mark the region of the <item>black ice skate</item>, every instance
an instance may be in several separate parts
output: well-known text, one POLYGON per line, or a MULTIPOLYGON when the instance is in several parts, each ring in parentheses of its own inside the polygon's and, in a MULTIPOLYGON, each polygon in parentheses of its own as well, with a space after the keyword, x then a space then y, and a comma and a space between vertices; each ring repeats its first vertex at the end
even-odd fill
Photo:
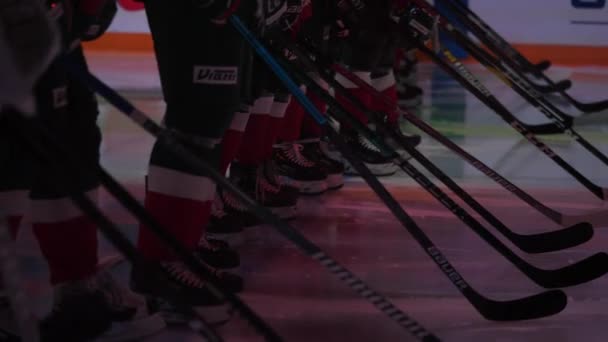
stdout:
POLYGON ((321 166, 305 157, 302 153, 304 147, 298 143, 284 143, 273 146, 273 159, 276 164, 280 180, 282 184, 289 184, 298 188, 301 194, 312 195, 320 194, 324 192, 328 189, 327 178, 327 172, 321 166))
POLYGON ((341 188, 344 184, 344 163, 340 160, 331 158, 324 150, 320 139, 305 139, 298 142, 301 143, 303 147, 302 154, 308 159, 315 162, 323 168, 327 174, 327 185, 329 190, 335 190, 341 188))

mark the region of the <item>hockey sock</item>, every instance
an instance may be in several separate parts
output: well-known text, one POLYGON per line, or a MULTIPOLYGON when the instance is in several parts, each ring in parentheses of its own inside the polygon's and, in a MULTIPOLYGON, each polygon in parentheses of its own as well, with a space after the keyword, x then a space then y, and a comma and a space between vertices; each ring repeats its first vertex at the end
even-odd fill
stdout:
POLYGON ((229 128, 224 135, 222 142, 222 148, 220 166, 220 170, 222 174, 226 174, 228 166, 235 158, 239 150, 250 116, 250 109, 241 108, 243 110, 236 112, 229 128))
POLYGON ((391 69, 387 74, 372 79, 372 86, 386 97, 387 97, 391 100, 390 104, 387 103, 380 98, 374 97, 371 104, 371 109, 378 112, 385 113, 387 116, 387 122, 390 124, 395 124, 398 122, 397 99, 397 92, 395 75, 391 69))
MULTIPOLYGON (((372 100, 371 94, 364 90, 359 88, 354 84, 341 75, 337 75, 336 80, 342 85, 349 90, 350 93, 358 99, 366 108, 370 107, 372 100)), ((353 105, 343 96, 336 94, 336 99, 343 105, 344 109, 356 117, 362 124, 367 124, 368 120, 364 113, 360 112, 357 107, 353 105)), ((371 85, 371 73, 369 72, 357 71, 353 73, 371 85)), ((350 127, 348 124, 343 122, 340 126, 344 129, 349 129, 350 127)))
MULTIPOLYGON (((95 274, 97 266, 97 232, 96 225, 87 217, 67 198, 57 199, 33 199, 31 205, 33 231, 38 240, 42 253, 48 262, 50 273, 50 280, 52 285, 72 281, 80 280, 95 274)), ((96 195, 96 190, 86 194, 93 199, 96 195)))
MULTIPOLYGON (((146 208, 154 218, 172 234, 188 250, 195 250, 201 238, 210 215, 212 202, 215 195, 215 184, 208 178, 154 165, 150 165, 148 174, 145 204, 146 208)), ((176 259, 164 243, 145 227, 140 227, 138 246, 143 255, 153 260, 162 261, 171 261, 176 259)))
POLYGON ((283 129, 284 123, 284 118, 291 99, 291 95, 276 96, 271 109, 266 133, 263 141, 264 155, 264 160, 268 160, 272 158, 273 145, 276 143, 279 133, 283 129))
POLYGON ((268 95, 257 99, 254 103, 251 114, 248 121, 236 159, 241 163, 246 165, 257 164, 264 160, 265 154, 264 146, 263 142, 267 133, 269 118, 274 99, 274 95, 268 95))
MULTIPOLYGON (((287 108, 285 118, 282 127, 279 131, 278 140, 285 142, 288 142, 298 140, 299 138, 301 127, 303 123, 307 116, 305 112, 303 107, 299 103, 299 102, 292 98, 287 108)), ((302 86, 299 88, 303 91, 306 91, 306 87, 302 86)))
MULTIPOLYGON (((303 139, 316 138, 320 138, 323 133, 323 129, 309 114, 304 117, 303 123, 301 129, 300 137, 303 139)), ((321 113, 325 114, 327 110, 327 106, 325 102, 318 96, 312 91, 307 91, 306 95, 308 96, 311 101, 315 106, 321 113)), ((329 84, 320 78, 318 74, 314 73, 312 77, 326 92, 329 88, 329 84)))

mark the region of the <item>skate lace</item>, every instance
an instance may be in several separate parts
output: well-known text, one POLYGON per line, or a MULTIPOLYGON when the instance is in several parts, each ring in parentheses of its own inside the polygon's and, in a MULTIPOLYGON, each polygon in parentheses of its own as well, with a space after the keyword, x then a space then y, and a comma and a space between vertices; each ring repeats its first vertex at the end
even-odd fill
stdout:
POLYGON ((263 202, 265 201, 265 197, 267 193, 272 193, 276 194, 280 192, 280 187, 272 184, 269 182, 264 173, 263 167, 259 167, 257 171, 256 184, 256 197, 259 201, 263 202))
POLYGON ((219 245, 209 242, 206 237, 202 237, 199 241, 199 247, 215 252, 219 251, 221 249, 219 245))
POLYGON ((307 159, 302 153, 304 146, 300 144, 292 144, 291 148, 286 148, 285 150, 287 159, 291 161, 300 166, 307 167, 313 167, 314 163, 307 159))
POLYGON ((215 217, 222 218, 226 216, 227 216, 227 214, 224 208, 224 204, 222 199, 220 195, 218 193, 215 198, 212 204, 211 211, 211 215, 215 217))
POLYGON ((202 279, 192 272, 181 263, 166 263, 164 265, 168 273, 176 280, 189 287, 199 288, 200 289, 205 287, 206 283, 202 279))
POLYGON ((241 211, 247 211, 247 209, 243 204, 243 203, 236 198, 231 194, 230 194, 223 192, 220 197, 221 197, 222 207, 226 205, 236 210, 241 211))
POLYGON ((358 135, 358 139, 360 144, 366 149, 377 153, 381 153, 381 150, 374 144, 369 140, 362 135, 358 135))

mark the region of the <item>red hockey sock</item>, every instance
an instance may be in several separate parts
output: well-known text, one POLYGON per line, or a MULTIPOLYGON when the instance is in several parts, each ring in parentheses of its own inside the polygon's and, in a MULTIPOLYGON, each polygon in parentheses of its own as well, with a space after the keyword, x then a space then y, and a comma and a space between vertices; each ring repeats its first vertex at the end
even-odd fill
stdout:
POLYGON ((257 164, 264 160, 265 151, 263 142, 267 133, 270 112, 272 107, 274 96, 270 95, 257 99, 254 104, 251 114, 248 121, 236 159, 243 164, 257 164))
POLYGON ((267 132, 263 141, 264 147, 264 160, 268 160, 272 158, 273 145, 276 143, 280 132, 282 130, 287 109, 290 102, 291 96, 287 96, 282 99, 276 99, 273 103, 270 113, 269 120, 267 128, 267 132))
POLYGON ((397 123, 399 115, 397 109, 397 97, 396 80, 392 70, 386 75, 372 79, 372 86, 386 98, 390 100, 388 103, 382 98, 374 96, 372 99, 372 109, 386 114, 387 116, 387 121, 392 124, 397 123))
POLYGON ((225 175, 229 165, 235 158, 239 150, 248 121, 250 116, 250 112, 240 111, 242 112, 236 112, 229 128, 226 132, 221 142, 222 150, 221 154, 220 171, 225 175))
POLYGON ((32 221, 33 231, 38 240, 42 253, 45 257, 49 266, 51 284, 55 285, 61 283, 80 280, 93 275, 96 271, 98 261, 97 248, 97 230, 95 224, 87 217, 82 214, 79 209, 75 207, 68 198, 40 200, 32 200, 32 221))
MULTIPOLYGON (((368 91, 359 88, 353 83, 348 80, 344 77, 338 74, 335 79, 341 84, 367 108, 371 107, 372 98, 368 91)), ((336 94, 336 100, 342 104, 344 108, 362 123, 367 125, 368 120, 364 113, 360 111, 354 106, 343 96, 336 94)), ((371 84, 371 72, 352 72, 357 76, 369 84, 371 84)), ((349 128, 350 126, 347 122, 341 122, 342 128, 349 128)))
MULTIPOLYGON (((188 250, 193 251, 197 246, 204 232, 204 228, 208 222, 215 193, 215 185, 209 178, 188 174, 178 171, 151 165, 149 169, 145 203, 145 207, 156 220, 164 227, 188 250)), ((138 247, 144 256, 157 261, 173 261, 175 257, 165 244, 145 227, 141 225, 139 234, 138 247)))
MULTIPOLYGON (((323 132, 322 126, 310 115, 307 113, 305 113, 302 125, 300 137, 303 139, 314 138, 318 138, 322 136, 323 132)), ((327 110, 327 106, 325 102, 318 96, 313 92, 307 90, 307 95, 316 108, 323 114, 325 114, 327 110)), ((324 80, 320 78, 318 74, 313 74, 312 77, 323 89, 327 91, 329 89, 329 85, 324 80)))
MULTIPOLYGON (((299 139, 301 127, 306 116, 304 109, 295 98, 292 98, 287 108, 284 121, 279 133, 278 137, 280 141, 286 142, 290 142, 295 141, 299 139)), ((303 91, 306 91, 306 87, 302 86, 299 88, 303 91)))

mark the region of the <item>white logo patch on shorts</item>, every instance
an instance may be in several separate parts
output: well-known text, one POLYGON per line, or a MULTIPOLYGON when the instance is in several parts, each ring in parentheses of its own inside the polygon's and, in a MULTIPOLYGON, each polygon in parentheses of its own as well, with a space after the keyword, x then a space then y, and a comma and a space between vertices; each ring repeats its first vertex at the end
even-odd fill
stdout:
POLYGON ((217 66, 194 66, 194 73, 193 82, 196 84, 223 85, 236 85, 238 82, 238 67, 227 66, 223 67, 217 66))
POLYGON ((56 88, 52 90, 53 102, 53 107, 54 109, 58 109, 64 107, 68 105, 67 88, 68 87, 59 87, 61 88, 56 88))

